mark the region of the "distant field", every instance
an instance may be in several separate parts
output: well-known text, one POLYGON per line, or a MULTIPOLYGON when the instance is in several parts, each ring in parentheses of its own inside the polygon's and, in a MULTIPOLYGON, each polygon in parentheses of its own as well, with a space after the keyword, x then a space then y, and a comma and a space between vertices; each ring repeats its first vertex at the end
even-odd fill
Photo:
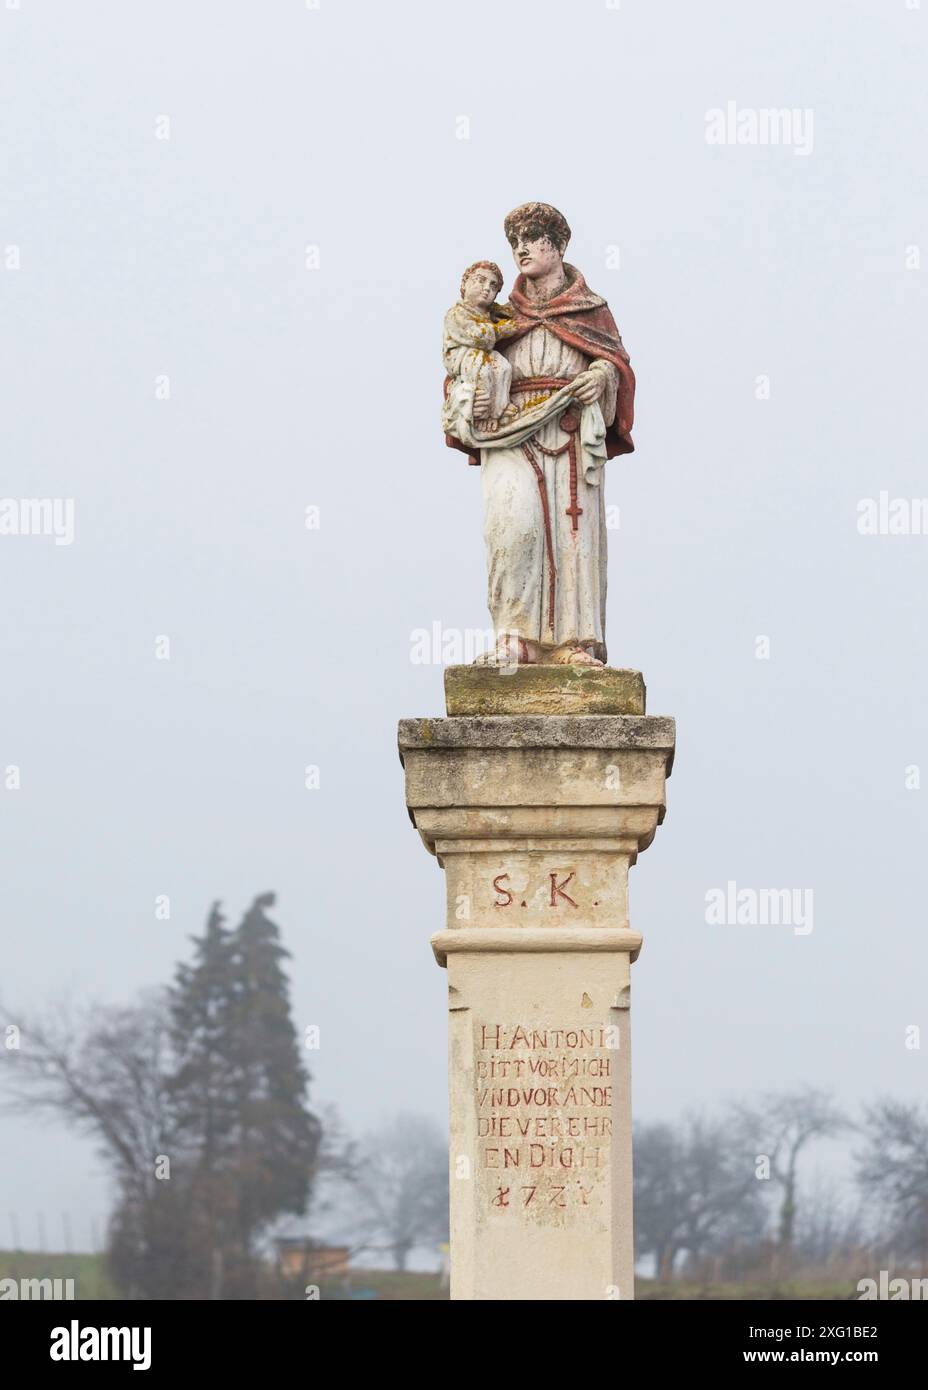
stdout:
POLYGON ((786 1281, 775 1284, 760 1282, 706 1284, 680 1280, 668 1285, 661 1285, 650 1280, 640 1279, 635 1282, 637 1300, 742 1301, 787 1301, 791 1300, 814 1301, 818 1300, 839 1301, 856 1300, 859 1296, 853 1284, 831 1280, 826 1282, 786 1281))
MULTIPOLYGON (((357 1298, 374 1293, 379 1301, 423 1301, 448 1300, 448 1290, 440 1288, 440 1280, 438 1274, 409 1271, 401 1272, 379 1270, 371 1271, 355 1270, 351 1275, 352 1297, 357 1298)), ((328 1295, 324 1286, 321 1291, 323 1301, 328 1295)), ((339 1295, 333 1291, 334 1296, 345 1297, 344 1293, 339 1295)))
MULTIPOLYGON (((784 1282, 774 1285, 764 1283, 722 1284, 715 1285, 678 1281, 668 1286, 640 1279, 636 1285, 637 1297, 642 1300, 697 1300, 704 1301, 777 1300, 823 1300, 850 1301, 859 1297, 851 1284, 835 1282, 784 1282)), ((0 1251, 0 1279, 74 1279, 76 1300, 115 1300, 120 1297, 106 1276, 102 1256, 86 1254, 44 1254, 18 1251, 0 1251)), ((354 1270, 349 1290, 322 1287, 322 1299, 375 1299, 379 1301, 439 1301, 448 1299, 448 1290, 441 1288, 439 1276, 433 1273, 354 1270)), ((0 1297, 9 1296, 0 1288, 0 1297)))
MULTIPOLYGON (((815 1300, 844 1301, 858 1299, 856 1289, 846 1283, 786 1281, 776 1285, 761 1282, 738 1284, 731 1283, 711 1285, 676 1280, 672 1285, 660 1285, 651 1280, 639 1279, 636 1283, 636 1298, 645 1301, 751 1301, 815 1300)), ((363 1296, 364 1291, 374 1292, 380 1300, 439 1300, 448 1298, 448 1291, 440 1289, 437 1275, 418 1273, 365 1272, 355 1271, 352 1277, 354 1297, 363 1296)), ((346 1297, 334 1291, 327 1296, 346 1297)), ((323 1288, 321 1297, 326 1298, 328 1292, 323 1288)))
MULTIPOLYGON (((738 1301, 747 1300, 852 1300, 858 1297, 856 1290, 846 1283, 828 1282, 785 1282, 775 1285, 767 1283, 723 1284, 714 1285, 677 1281, 670 1285, 660 1285, 650 1280, 639 1279, 636 1283, 636 1297, 640 1300, 738 1301)), ((356 1294, 363 1289, 375 1290, 380 1299, 399 1300, 435 1300, 448 1298, 447 1290, 441 1291, 437 1275, 414 1273, 398 1274, 378 1271, 368 1273, 354 1272, 352 1281, 356 1294)))
POLYGON ((90 1254, 47 1254, 18 1251, 0 1251, 0 1279, 74 1279, 74 1292, 76 1300, 114 1300, 120 1297, 106 1276, 102 1256, 90 1254))

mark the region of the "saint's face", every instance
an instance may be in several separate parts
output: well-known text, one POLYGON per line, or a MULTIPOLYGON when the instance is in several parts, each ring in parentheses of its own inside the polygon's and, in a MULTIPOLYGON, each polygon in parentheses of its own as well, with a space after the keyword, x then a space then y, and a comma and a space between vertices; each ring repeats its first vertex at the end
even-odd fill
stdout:
POLYGON ((464 286, 463 295, 464 302, 471 308, 482 310, 488 309, 493 303, 501 287, 494 273, 484 268, 477 268, 468 276, 464 286))
POLYGON ((542 276, 559 267, 561 263, 561 254, 556 245, 546 236, 530 238, 525 232, 518 232, 512 237, 511 244, 515 262, 521 272, 532 279, 542 276))

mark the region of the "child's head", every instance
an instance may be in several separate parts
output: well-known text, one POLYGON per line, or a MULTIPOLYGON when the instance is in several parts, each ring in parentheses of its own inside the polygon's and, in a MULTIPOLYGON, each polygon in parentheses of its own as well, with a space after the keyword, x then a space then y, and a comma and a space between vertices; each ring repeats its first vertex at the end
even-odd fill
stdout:
POLYGON ((486 310, 493 304, 503 285, 503 277, 498 265, 489 261, 479 261, 468 267, 463 274, 460 290, 462 301, 470 308, 486 310))

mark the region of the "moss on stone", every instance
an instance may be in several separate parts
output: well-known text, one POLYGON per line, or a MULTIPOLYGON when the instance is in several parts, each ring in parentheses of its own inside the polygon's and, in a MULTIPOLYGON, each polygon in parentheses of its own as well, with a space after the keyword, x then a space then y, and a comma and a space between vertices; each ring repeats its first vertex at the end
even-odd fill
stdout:
POLYGON ((646 685, 640 672, 626 669, 554 665, 526 665, 510 668, 470 665, 448 666, 445 671, 446 712, 451 716, 556 715, 592 715, 645 714, 646 685))

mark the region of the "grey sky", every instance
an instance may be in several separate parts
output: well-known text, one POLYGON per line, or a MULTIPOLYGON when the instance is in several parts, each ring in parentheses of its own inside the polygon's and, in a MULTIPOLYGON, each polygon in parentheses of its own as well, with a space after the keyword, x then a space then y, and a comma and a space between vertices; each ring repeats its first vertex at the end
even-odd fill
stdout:
MULTIPOLYGON (((925 496, 924 274, 907 266, 907 247, 927 243, 924 168, 926 13, 898 0, 738 0, 432 4, 284 0, 24 1, 0 12, 3 118, 0 247, 18 247, 20 269, 1 270, 3 496, 75 498, 75 543, 0 535, 4 672, 0 765, 21 767, 21 790, 2 790, 2 996, 33 1006, 65 995, 118 1002, 167 977, 216 896, 234 917, 258 891, 277 890, 298 1022, 322 1025, 313 1098, 337 1103, 354 1129, 398 1108, 445 1116, 445 985, 427 944, 443 915, 443 877, 407 822, 394 738, 397 717, 441 712, 441 668, 410 662, 412 631, 486 627, 479 479, 439 434, 440 322, 468 262, 489 256, 513 274, 501 219, 527 198, 554 202, 574 228, 568 258, 610 302, 639 378, 635 455, 609 464, 606 501, 622 509, 610 541, 609 660, 645 672, 651 712, 677 716, 679 743, 665 826, 632 875, 632 923, 646 938, 634 975, 634 1111, 644 1119, 805 1081, 832 1087, 848 1106, 882 1091, 913 1099, 926 1093, 926 1051, 905 1048, 905 1029, 925 1016, 926 791, 905 789, 905 767, 927 764, 923 616, 928 536, 858 534, 860 498, 925 496), (814 931, 706 924, 705 893, 726 885, 814 889, 814 931), (811 109, 813 147, 708 145, 707 110, 811 109), (171 920, 155 920, 156 895, 171 895, 171 920), (320 789, 304 789, 305 765, 321 767, 320 789), (155 660, 157 636, 170 636, 171 660, 155 660), (308 505, 321 508, 318 531, 303 526, 308 505)), ((15 1210, 28 1246, 43 1210, 53 1247, 69 1210, 79 1245, 108 1205, 95 1151, 61 1131, 5 1121, 0 1153, 0 1248, 15 1210)))

